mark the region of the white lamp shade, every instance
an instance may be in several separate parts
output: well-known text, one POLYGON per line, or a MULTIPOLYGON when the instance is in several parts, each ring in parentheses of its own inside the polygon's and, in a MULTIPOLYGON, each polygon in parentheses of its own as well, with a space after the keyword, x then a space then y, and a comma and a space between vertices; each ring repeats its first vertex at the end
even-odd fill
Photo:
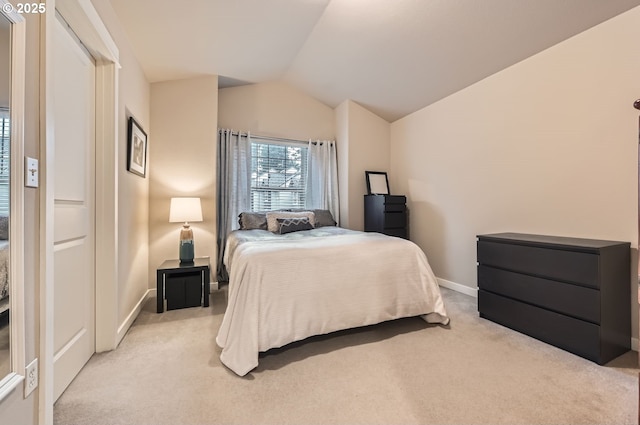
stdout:
POLYGON ((180 197, 178 198, 171 198, 169 222, 199 222, 203 221, 202 211, 200 198, 180 197))

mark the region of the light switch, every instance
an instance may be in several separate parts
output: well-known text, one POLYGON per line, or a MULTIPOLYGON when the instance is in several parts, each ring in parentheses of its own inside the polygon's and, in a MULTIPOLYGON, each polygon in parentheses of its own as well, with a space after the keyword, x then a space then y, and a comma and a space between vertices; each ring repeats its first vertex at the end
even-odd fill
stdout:
POLYGON ((25 186, 28 187, 34 187, 34 188, 38 187, 38 160, 30 157, 25 157, 25 186))

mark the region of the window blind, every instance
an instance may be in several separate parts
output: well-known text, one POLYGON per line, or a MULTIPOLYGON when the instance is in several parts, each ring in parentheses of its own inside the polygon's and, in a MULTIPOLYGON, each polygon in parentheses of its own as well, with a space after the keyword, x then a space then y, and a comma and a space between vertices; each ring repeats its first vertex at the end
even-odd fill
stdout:
POLYGON ((251 211, 265 211, 290 208, 305 208, 307 164, 307 147, 302 145, 294 145, 285 141, 257 142, 252 141, 251 148, 251 211))
POLYGON ((0 109, 0 215, 9 215, 10 195, 10 123, 8 110, 4 109, 0 109))

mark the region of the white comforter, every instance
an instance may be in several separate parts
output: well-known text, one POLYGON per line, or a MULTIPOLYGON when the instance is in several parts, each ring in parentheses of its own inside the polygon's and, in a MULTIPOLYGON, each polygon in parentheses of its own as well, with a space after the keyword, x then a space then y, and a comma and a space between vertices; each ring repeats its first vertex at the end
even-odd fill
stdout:
POLYGON ((324 227, 313 230, 277 235, 261 230, 245 230, 232 232, 228 239, 224 260, 230 275, 228 304, 216 341, 222 349, 221 362, 242 377, 257 366, 259 353, 313 336, 350 328, 374 324, 403 317, 421 316, 428 322, 445 324, 449 322, 437 282, 424 254, 418 246, 409 241, 376 233, 357 232, 335 227, 324 227))

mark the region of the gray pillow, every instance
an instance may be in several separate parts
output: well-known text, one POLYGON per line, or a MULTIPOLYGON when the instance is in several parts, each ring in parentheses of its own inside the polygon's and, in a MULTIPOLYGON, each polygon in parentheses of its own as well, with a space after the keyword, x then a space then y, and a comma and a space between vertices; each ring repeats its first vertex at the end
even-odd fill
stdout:
POLYGON ((258 229, 267 230, 267 222, 266 213, 262 212, 243 212, 240 213, 238 222, 241 230, 245 230, 258 229))
POLYGON ((314 228, 310 222, 309 218, 306 217, 302 218, 276 218, 279 228, 279 233, 282 234, 305 230, 310 230, 314 228))
POLYGON ((313 211, 315 215, 315 227, 332 226, 336 226, 336 222, 333 217, 330 211, 325 209, 315 209, 311 211, 313 211))
POLYGON ((0 216, 0 240, 8 240, 9 232, 8 226, 9 222, 9 217, 7 216, 0 216))

